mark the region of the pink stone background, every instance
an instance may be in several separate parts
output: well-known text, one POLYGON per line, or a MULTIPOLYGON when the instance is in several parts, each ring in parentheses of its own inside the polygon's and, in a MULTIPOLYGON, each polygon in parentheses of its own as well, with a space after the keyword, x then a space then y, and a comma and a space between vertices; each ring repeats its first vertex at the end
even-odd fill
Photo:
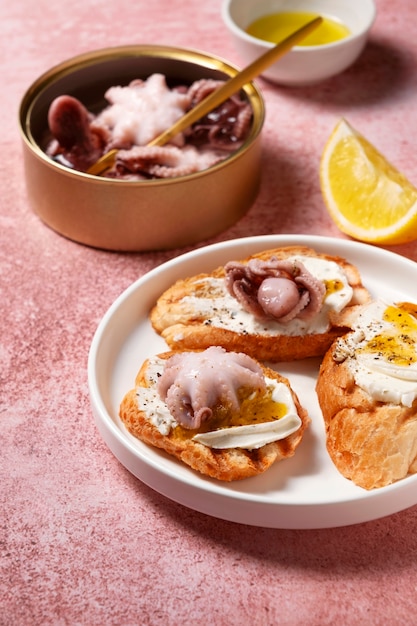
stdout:
MULTIPOLYGON (((142 274, 185 250, 154 253, 118 254, 94 250, 67 241, 44 226, 32 212, 25 193, 17 115, 20 98, 31 83, 53 65, 76 54, 111 45, 155 43, 190 47, 212 52, 240 65, 220 16, 221 0, 142 0, 107 3, 97 0, 73 0, 67 3, 50 0, 0 2, 0 46, 2 70, 0 201, 0 376, 0 472, 0 626, 190 625, 195 624, 273 626, 353 624, 407 626, 415 623, 417 595, 417 507, 370 523, 335 529, 302 531, 253 528, 211 518, 178 505, 150 490, 121 466, 101 439, 93 421, 88 396, 86 367, 89 347, 98 322, 116 297, 142 274)), ((344 116, 382 150, 413 182, 417 183, 415 139, 417 91, 417 25, 414 0, 377 0, 378 15, 369 44, 358 62, 345 73, 318 86, 300 89, 280 88, 259 79, 268 109, 264 135, 264 178, 260 195, 248 214, 226 232, 210 242, 266 233, 297 233, 342 236, 326 214, 319 190, 318 167, 322 147, 339 117, 344 116)), ((417 242, 390 249, 417 261, 417 242)))

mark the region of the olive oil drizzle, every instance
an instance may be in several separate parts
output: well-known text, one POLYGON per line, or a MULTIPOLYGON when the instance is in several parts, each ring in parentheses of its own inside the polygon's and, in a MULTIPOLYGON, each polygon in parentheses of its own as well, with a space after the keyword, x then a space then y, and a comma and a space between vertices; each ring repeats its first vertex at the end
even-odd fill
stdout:
POLYGON ((383 359, 394 365, 406 367, 411 365, 417 362, 417 319, 407 311, 406 307, 402 308, 399 306, 388 306, 384 312, 383 319, 391 324, 393 330, 389 332, 385 331, 377 335, 368 341, 364 347, 359 350, 361 352, 366 352, 375 354, 377 358, 383 359))
POLYGON ((272 396, 273 388, 268 386, 266 390, 257 390, 242 388, 238 391, 238 398, 240 405, 239 411, 233 411, 228 404, 221 402, 216 405, 213 409, 213 414, 211 418, 202 424, 198 430, 194 430, 186 429, 179 425, 175 427, 172 432, 173 436, 184 440, 190 439, 198 433, 204 433, 226 428, 248 425, 252 425, 274 421, 284 417, 288 412, 288 408, 286 404, 282 402, 276 402, 272 396))

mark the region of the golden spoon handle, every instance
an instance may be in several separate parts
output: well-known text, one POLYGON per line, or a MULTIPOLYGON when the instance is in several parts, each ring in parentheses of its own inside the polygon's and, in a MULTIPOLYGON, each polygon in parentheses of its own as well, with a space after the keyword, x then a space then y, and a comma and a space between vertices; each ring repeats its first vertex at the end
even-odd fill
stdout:
MULTIPOLYGON (((147 146, 162 146, 173 137, 187 128, 213 110, 238 91, 246 84, 262 73, 268 67, 278 59, 284 55, 293 47, 319 26, 323 21, 322 17, 318 16, 300 28, 262 55, 232 78, 228 80, 218 89, 213 92, 183 116, 168 129, 151 141, 147 146)), ((110 167, 114 162, 118 150, 114 149, 105 154, 87 170, 88 174, 98 175, 110 167)))
POLYGON ((97 176, 99 175, 108 169, 114 164, 118 149, 112 149, 107 152, 103 155, 92 165, 88 168, 86 173, 97 176))
POLYGON ((171 138, 187 128, 213 110, 237 92, 246 84, 259 75, 274 62, 289 51, 296 44, 303 39, 322 23, 322 17, 317 17, 290 35, 282 41, 262 55, 219 88, 204 99, 197 105, 183 116, 168 129, 162 133, 148 144, 150 146, 161 146, 168 142, 171 138))

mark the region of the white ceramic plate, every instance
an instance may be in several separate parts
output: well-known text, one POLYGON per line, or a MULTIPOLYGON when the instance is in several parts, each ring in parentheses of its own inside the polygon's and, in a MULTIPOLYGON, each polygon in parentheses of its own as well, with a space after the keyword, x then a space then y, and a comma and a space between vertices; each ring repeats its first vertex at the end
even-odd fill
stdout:
POLYGON ((263 475, 229 484, 205 478, 161 451, 144 444, 129 434, 118 417, 118 407, 123 396, 133 386, 136 373, 146 357, 167 349, 165 342, 153 331, 148 320, 149 311, 159 295, 177 279, 213 269, 229 260, 240 259, 261 250, 288 245, 307 245, 318 251, 345 257, 360 269, 364 283, 374 296, 382 295, 387 300, 417 300, 417 265, 411 261, 382 249, 354 242, 329 238, 296 235, 286 236, 274 235, 234 240, 199 249, 175 258, 151 271, 128 288, 112 305, 100 323, 90 349, 88 369, 90 395, 97 426, 104 440, 118 460, 135 476, 161 494, 194 510, 223 519, 255 526, 292 529, 336 527, 368 521, 400 511, 417 503, 417 475, 409 477, 390 486, 369 492, 357 487, 338 473, 326 453, 323 422, 315 392, 315 384, 319 361, 314 360, 276 365, 277 369, 289 378, 301 401, 309 411, 312 423, 294 457, 276 464, 263 475))

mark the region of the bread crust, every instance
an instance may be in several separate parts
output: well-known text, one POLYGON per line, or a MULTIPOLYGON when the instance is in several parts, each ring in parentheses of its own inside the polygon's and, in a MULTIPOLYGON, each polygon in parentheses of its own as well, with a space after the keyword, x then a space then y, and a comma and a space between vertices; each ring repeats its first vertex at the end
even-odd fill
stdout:
MULTIPOLYGON (((163 450, 198 472, 207 476, 223 481, 241 480, 263 473, 276 462, 292 456, 302 439, 304 432, 310 421, 307 411, 302 407, 296 394, 291 388, 288 380, 270 368, 260 364, 265 375, 287 385, 291 392, 297 411, 302 423, 298 430, 284 439, 267 444, 256 450, 246 450, 238 448, 215 450, 195 441, 178 437, 172 429, 169 435, 164 435, 151 423, 146 414, 138 409, 135 389, 131 389, 122 400, 120 408, 120 417, 126 427, 131 434, 145 443, 163 450)), ((146 375, 150 360, 146 360, 138 372, 135 382, 135 387, 150 387, 146 375)), ((158 355, 159 358, 166 359, 173 355, 173 351, 158 355)))
MULTIPOLYGON (((327 332, 298 336, 262 334, 252 334, 245 332, 236 332, 228 329, 210 325, 209 319, 183 302, 183 298, 188 295, 210 297, 210 292, 196 289, 196 282, 207 277, 222 278, 226 273, 221 265, 209 274, 205 273, 179 280, 162 294, 150 313, 150 320, 155 331, 163 337, 172 350, 187 350, 204 349, 212 345, 221 346, 230 351, 242 351, 259 360, 272 362, 297 360, 309 357, 323 356, 335 338, 347 330, 338 323, 338 317, 330 321, 330 326, 327 332)), ((318 253, 310 248, 302 246, 293 246, 264 251, 246 258, 241 262, 246 263, 251 259, 269 260, 273 255, 280 260, 296 255, 316 257, 335 262, 343 269, 353 290, 353 295, 350 305, 361 304, 369 300, 370 296, 363 284, 358 269, 343 258, 318 253)))
POLYGON ((368 490, 385 486, 417 472, 417 400, 410 408, 399 405, 377 402, 365 391, 358 387, 346 361, 338 362, 333 358, 334 346, 325 355, 320 368, 316 389, 326 428, 326 447, 331 458, 339 472, 359 486, 368 490))

